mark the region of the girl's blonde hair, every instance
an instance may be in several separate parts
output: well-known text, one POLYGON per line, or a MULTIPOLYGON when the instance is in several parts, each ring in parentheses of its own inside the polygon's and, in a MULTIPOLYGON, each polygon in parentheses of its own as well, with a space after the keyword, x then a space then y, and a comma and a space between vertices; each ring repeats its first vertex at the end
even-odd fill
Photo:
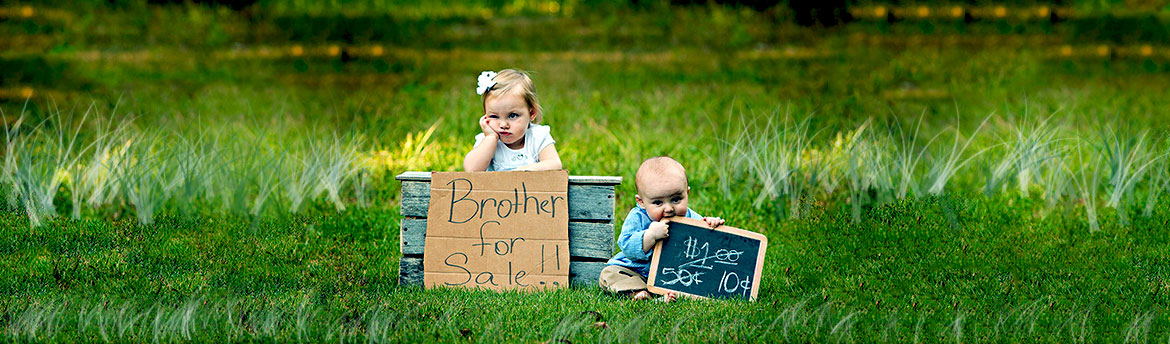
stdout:
POLYGON ((529 108, 535 110, 535 115, 532 121, 534 123, 540 123, 543 118, 543 110, 538 101, 535 91, 534 85, 527 72, 515 69, 505 69, 498 72, 493 79, 496 84, 484 92, 481 99, 481 106, 486 113, 486 100, 492 94, 497 92, 506 93, 510 91, 517 87, 529 108))

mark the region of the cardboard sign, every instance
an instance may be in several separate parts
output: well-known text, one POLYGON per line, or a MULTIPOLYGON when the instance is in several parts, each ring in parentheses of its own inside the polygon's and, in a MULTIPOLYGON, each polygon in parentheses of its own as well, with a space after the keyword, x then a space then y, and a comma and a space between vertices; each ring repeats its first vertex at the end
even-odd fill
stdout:
POLYGON ((669 221, 669 236, 655 244, 647 286, 651 292, 662 294, 673 292, 686 296, 705 298, 742 298, 754 301, 757 297, 767 243, 767 238, 761 234, 727 226, 720 226, 711 230, 704 221, 686 218, 676 218, 669 221))
POLYGON ((429 288, 439 286, 498 289, 542 289, 567 287, 569 267, 568 234, 568 173, 562 170, 535 172, 438 172, 432 174, 424 259, 424 285, 429 288))

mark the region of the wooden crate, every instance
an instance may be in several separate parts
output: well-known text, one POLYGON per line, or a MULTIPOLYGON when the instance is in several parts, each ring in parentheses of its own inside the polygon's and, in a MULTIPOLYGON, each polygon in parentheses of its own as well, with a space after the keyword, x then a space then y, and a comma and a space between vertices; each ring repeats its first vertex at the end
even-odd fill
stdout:
MULTIPOLYGON (((569 250, 570 256, 569 277, 571 284, 596 285, 602 268, 615 252, 613 221, 615 214, 615 187, 621 183, 622 178, 613 176, 569 176, 568 192, 569 230, 569 250)), ((423 285, 423 260, 431 176, 429 172, 412 172, 403 172, 395 178, 402 182, 400 241, 402 256, 400 260, 399 281, 401 285, 423 285)))

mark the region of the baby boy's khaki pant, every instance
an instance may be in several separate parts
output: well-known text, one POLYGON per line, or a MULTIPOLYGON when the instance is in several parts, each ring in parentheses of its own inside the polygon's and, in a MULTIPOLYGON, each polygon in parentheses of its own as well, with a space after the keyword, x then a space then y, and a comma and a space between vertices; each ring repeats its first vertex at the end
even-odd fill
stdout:
POLYGON ((628 293, 635 292, 647 289, 647 279, 634 271, 625 267, 616 265, 607 265, 601 272, 599 279, 600 286, 612 292, 619 293, 628 293))

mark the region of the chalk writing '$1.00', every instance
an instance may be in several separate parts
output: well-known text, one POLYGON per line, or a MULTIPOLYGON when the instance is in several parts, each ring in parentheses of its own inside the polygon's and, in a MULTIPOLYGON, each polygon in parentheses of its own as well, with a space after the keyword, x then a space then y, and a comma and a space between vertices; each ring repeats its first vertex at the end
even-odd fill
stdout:
MULTIPOLYGON (((674 268, 667 267, 662 269, 663 275, 673 275, 674 279, 664 281, 662 285, 669 285, 680 284, 684 286, 690 286, 694 284, 703 282, 700 278, 706 272, 692 271, 690 269, 712 270, 715 266, 708 263, 734 266, 738 265, 738 259, 742 256, 743 251, 728 249, 718 249, 714 255, 710 255, 710 242, 704 242, 700 245, 696 238, 688 236, 684 242, 685 248, 683 254, 689 261, 674 268)), ((726 272, 722 282, 726 282, 728 278, 726 272)), ((725 290, 730 288, 724 288, 721 284, 721 289, 725 290)))

